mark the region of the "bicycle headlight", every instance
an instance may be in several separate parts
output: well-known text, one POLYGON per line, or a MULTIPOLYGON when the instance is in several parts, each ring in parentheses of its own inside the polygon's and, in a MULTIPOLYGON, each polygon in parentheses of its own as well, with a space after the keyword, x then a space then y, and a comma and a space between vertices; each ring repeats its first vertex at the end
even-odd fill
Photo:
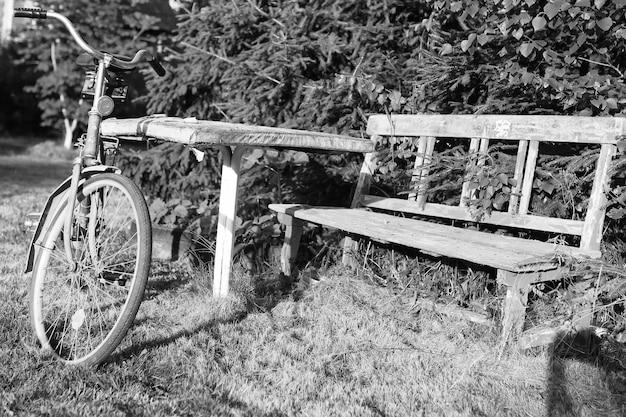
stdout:
POLYGON ((98 100, 96 104, 96 107, 98 111, 101 115, 106 117, 112 113, 114 108, 114 102, 112 98, 108 96, 101 96, 98 100))

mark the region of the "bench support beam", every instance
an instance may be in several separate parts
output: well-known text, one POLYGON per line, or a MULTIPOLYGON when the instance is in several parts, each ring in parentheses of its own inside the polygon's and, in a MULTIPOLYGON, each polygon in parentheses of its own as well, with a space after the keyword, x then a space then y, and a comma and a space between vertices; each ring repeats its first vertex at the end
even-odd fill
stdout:
POLYGON ((502 308, 502 335, 501 342, 504 345, 510 341, 516 340, 521 333, 524 325, 528 295, 533 274, 521 274, 513 273, 508 271, 498 270, 497 273, 498 277, 498 281, 505 283, 506 287, 506 294, 502 308))
POLYGON ((278 221, 285 226, 285 233, 283 246, 281 252, 281 269, 283 274, 287 277, 291 277, 294 271, 293 267, 295 263, 302 234, 304 222, 297 219, 292 216, 282 213, 277 213, 278 221))

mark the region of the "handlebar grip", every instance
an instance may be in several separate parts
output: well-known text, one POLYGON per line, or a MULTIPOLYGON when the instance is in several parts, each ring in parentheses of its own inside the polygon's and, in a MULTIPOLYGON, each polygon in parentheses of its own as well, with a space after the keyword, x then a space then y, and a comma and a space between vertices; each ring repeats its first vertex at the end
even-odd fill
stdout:
POLYGON ((14 17, 18 17, 38 19, 47 19, 47 10, 43 9, 31 8, 14 8, 14 17))
POLYGON ((164 68, 161 64, 157 57, 152 58, 154 59, 148 61, 150 65, 153 69, 159 76, 163 76, 166 74, 166 70, 164 68))

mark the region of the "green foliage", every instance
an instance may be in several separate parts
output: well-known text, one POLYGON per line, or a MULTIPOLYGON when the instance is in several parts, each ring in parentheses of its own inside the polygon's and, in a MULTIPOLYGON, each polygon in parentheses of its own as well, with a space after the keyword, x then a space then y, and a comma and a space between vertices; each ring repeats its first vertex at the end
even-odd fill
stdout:
POLYGON ((488 159, 489 155, 474 154, 470 156, 470 167, 465 178, 470 195, 466 197, 464 202, 470 209, 476 219, 479 220, 485 215, 489 215, 493 209, 501 210, 507 205, 512 193, 512 189, 517 185, 517 181, 501 170, 503 169, 498 165, 489 163, 488 159))
MULTIPOLYGON (((533 0, 430 0, 421 3, 399 0, 356 2, 345 0, 284 1, 280 0, 236 0, 228 2, 194 1, 181 14, 178 32, 165 52, 169 73, 165 81, 149 75, 148 110, 153 112, 264 125, 361 134, 369 113, 413 113, 417 112, 606 115, 625 117, 626 105, 623 68, 625 25, 623 0, 584 0, 537 2, 533 0)), ((595 162, 597 149, 577 149, 578 154, 564 154, 558 149, 540 158, 530 209, 535 213, 580 219, 586 208, 580 198, 591 186, 590 168, 595 162)), ((502 171, 487 162, 472 172, 464 172, 469 151, 446 145, 432 162, 428 187, 439 202, 451 202, 465 178, 477 186, 467 202, 479 216, 493 209, 499 209, 510 192, 513 160, 502 171)), ((282 198, 290 202, 304 195, 309 202, 326 204, 335 191, 304 194, 286 185, 285 177, 300 185, 311 181, 310 171, 322 167, 326 174, 339 174, 343 180, 353 180, 355 171, 342 172, 340 164, 315 156, 308 165, 294 169, 287 165, 276 171, 258 164, 249 171, 260 190, 245 202, 244 212, 260 216, 259 205, 282 198)), ((391 184, 392 189, 381 190, 394 195, 410 192, 415 143, 399 139, 381 159, 381 184, 391 184)), ((616 184, 612 215, 617 215, 624 190, 616 184)), ((503 157, 509 154, 491 148, 488 158, 503 157)))
MULTIPOLYGON (((84 70, 76 65, 75 60, 83 51, 77 46, 64 26, 54 19, 29 21, 24 30, 16 35, 15 45, 20 65, 36 74, 36 82, 26 89, 37 100, 41 113, 41 124, 62 131, 62 105, 59 99, 60 95, 65 95, 68 115, 82 115, 82 122, 86 123, 87 103, 79 109, 80 92, 83 81, 84 70), (54 72, 51 57, 53 44, 58 69, 54 72)), ((149 0, 78 1, 52 0, 45 3, 42 7, 59 12, 70 19, 80 34, 88 43, 96 48, 121 55, 132 55, 140 48, 150 48, 157 40, 155 34, 148 31, 156 29, 160 21, 146 9, 149 0)), ((115 115, 124 116, 145 114, 145 104, 140 101, 135 101, 116 110, 115 115)), ((131 95, 139 96, 145 92, 141 77, 131 76, 131 95)))
POLYGON ((271 126, 277 125, 307 129, 343 131, 362 128, 366 112, 383 110, 382 94, 391 94, 392 99, 399 98, 390 91, 403 82, 394 66, 415 47, 415 42, 407 28, 426 17, 427 10, 419 3, 403 0, 391 0, 384 2, 354 2, 345 0, 283 1, 259 1, 236 0, 228 2, 195 2, 192 11, 182 15, 169 59, 171 71, 165 83, 153 77, 150 85, 149 111, 208 119, 219 119, 271 126))
MULTIPOLYGON (((590 0, 538 2, 534 0, 506 0, 493 2, 480 0, 430 0, 434 13, 424 25, 424 36, 431 50, 443 58, 463 57, 470 71, 458 75, 451 90, 469 91, 482 84, 482 93, 476 95, 476 111, 516 113, 510 109, 590 115, 623 114, 626 106, 623 67, 625 52, 623 45, 626 34, 623 1, 590 0)), ((467 104, 472 104, 468 95, 462 95, 467 104)), ((443 74, 441 80, 450 78, 443 74)))

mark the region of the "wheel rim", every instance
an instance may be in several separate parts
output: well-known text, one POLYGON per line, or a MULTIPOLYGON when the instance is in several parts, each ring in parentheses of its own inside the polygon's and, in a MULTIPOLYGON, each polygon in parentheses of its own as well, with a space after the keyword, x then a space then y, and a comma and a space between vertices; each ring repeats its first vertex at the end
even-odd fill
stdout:
POLYGON ((116 181, 104 179, 91 184, 87 183, 79 194, 79 200, 90 202, 88 212, 81 213, 81 204, 76 205, 74 227, 72 231, 72 244, 76 267, 72 268, 65 255, 63 245, 64 224, 62 210, 44 241, 35 273, 38 278, 33 282, 33 320, 36 333, 44 348, 51 351, 64 361, 71 363, 89 362, 94 355, 107 355, 117 346, 120 331, 125 332, 130 323, 123 320, 137 284, 136 276, 141 258, 141 234, 137 232, 137 208, 127 190, 116 181))

